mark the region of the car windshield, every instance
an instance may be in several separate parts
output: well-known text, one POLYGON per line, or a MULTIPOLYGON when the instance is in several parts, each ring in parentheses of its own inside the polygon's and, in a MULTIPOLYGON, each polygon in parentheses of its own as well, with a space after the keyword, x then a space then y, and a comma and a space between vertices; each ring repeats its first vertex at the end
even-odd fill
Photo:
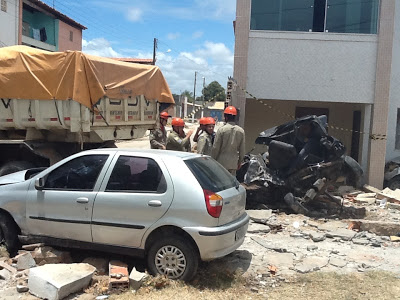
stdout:
POLYGON ((214 160, 209 157, 197 157, 197 158, 185 160, 186 165, 187 165, 198 181, 203 189, 209 190, 213 192, 217 192, 228 189, 233 187, 237 187, 239 184, 235 177, 232 176, 227 170, 214 160))

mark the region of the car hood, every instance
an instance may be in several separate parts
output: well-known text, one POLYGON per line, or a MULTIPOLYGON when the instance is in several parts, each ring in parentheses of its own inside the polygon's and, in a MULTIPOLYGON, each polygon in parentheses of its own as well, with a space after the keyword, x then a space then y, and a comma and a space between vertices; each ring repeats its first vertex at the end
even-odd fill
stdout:
POLYGON ((24 170, 14 173, 13 173, 6 175, 0 177, 0 185, 4 185, 16 183, 25 181, 26 179, 26 174, 28 170, 24 170))

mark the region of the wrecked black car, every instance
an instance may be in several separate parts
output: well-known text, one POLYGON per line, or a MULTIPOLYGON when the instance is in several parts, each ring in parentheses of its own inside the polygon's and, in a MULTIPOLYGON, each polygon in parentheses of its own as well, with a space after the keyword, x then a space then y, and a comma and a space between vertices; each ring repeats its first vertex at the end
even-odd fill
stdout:
POLYGON ((327 117, 313 115, 300 118, 276 127, 271 128, 261 133, 254 143, 267 145, 267 152, 260 154, 251 154, 246 155, 244 164, 238 172, 238 180, 243 183, 248 192, 248 208, 257 208, 261 205, 273 201, 284 201, 289 208, 297 213, 308 214, 307 206, 315 199, 323 194, 328 186, 335 183, 340 179, 344 180, 346 184, 358 187, 362 186, 363 172, 359 164, 352 158, 346 155, 346 148, 341 142, 328 134, 327 117))

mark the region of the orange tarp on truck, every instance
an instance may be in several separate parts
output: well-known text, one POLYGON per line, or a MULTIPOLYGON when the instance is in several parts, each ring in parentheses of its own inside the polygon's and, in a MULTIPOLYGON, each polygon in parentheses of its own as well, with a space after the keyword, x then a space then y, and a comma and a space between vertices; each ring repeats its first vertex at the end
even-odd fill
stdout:
POLYGON ((0 47, 0 98, 32 99, 39 100, 67 100, 71 99, 91 108, 104 96, 114 99, 121 99, 143 95, 149 100, 156 100, 160 102, 174 104, 174 100, 168 85, 160 69, 155 66, 136 64, 116 61, 108 58, 99 57, 85 54, 79 51, 49 52, 25 46, 0 47))

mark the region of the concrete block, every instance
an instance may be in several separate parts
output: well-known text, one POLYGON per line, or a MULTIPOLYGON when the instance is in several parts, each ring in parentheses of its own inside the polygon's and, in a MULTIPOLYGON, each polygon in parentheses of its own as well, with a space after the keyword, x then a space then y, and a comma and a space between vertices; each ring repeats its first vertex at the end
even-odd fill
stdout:
POLYGON ((339 238, 345 241, 349 241, 353 239, 356 234, 357 233, 351 230, 341 228, 334 231, 330 231, 326 233, 326 236, 330 238, 339 238))
POLYGON ((62 299, 72 293, 80 291, 88 286, 96 269, 92 266, 88 264, 79 264, 50 264, 30 269, 28 285, 31 294, 43 299, 54 300, 62 299))
POLYGON ((29 269, 36 266, 36 263, 31 254, 32 253, 27 252, 18 256, 17 261, 17 268, 18 270, 22 270, 29 269))
POLYGON ((267 220, 272 216, 272 210, 246 210, 246 211, 249 216, 254 222, 259 223, 266 224, 267 220))
POLYGON ((138 290, 141 286, 144 280, 146 279, 147 275, 147 274, 137 271, 136 268, 133 268, 129 276, 130 287, 135 290, 138 290))

